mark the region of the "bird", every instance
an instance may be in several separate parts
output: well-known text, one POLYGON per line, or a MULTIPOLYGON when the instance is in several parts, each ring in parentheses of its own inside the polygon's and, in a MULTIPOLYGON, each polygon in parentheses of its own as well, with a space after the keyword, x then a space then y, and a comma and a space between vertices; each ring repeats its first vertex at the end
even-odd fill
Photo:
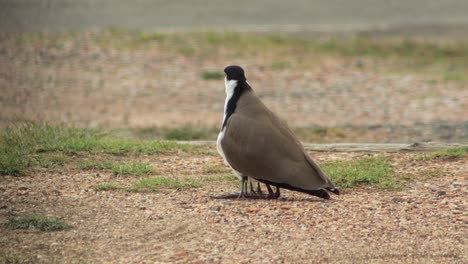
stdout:
POLYGON ((339 195, 341 191, 336 187, 332 183, 321 169, 306 152, 303 146, 286 124, 271 111, 266 106, 255 93, 246 78, 243 68, 237 65, 231 65, 224 68, 225 78, 225 91, 226 95, 222 125, 217 140, 217 150, 225 161, 242 181, 241 190, 238 198, 248 198, 247 191, 247 183, 249 179, 264 183, 269 191, 265 198, 274 199, 280 197, 280 188, 282 188, 305 193, 325 199, 330 199, 329 192, 339 195), (272 190, 271 186, 276 186, 276 193, 272 190))

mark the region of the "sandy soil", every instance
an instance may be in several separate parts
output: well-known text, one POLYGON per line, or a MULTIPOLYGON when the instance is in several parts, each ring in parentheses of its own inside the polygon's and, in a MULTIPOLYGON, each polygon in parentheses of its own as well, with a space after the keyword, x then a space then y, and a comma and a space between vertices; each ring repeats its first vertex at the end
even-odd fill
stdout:
MULTIPOLYGON (((342 194, 327 201, 299 193, 284 191, 279 200, 214 200, 209 195, 238 192, 238 181, 205 181, 203 187, 184 191, 164 190, 152 193, 133 193, 120 190, 98 192, 93 189, 101 182, 112 182, 127 185, 138 180, 135 176, 117 177, 105 172, 79 171, 74 162, 63 168, 45 170, 39 169, 24 177, 2 177, 0 191, 0 222, 5 223, 9 217, 34 213, 60 218, 74 226, 69 231, 43 232, 32 230, 11 230, 0 224, 0 253, 4 262, 7 257, 20 256, 22 260, 37 263, 110 263, 167 263, 302 263, 307 262, 360 263, 466 263, 468 256, 467 160, 437 160, 427 161, 415 159, 415 154, 386 154, 396 168, 398 177, 411 174, 414 178, 402 191, 386 191, 365 187, 345 189, 342 194), (429 177, 435 171, 439 171, 436 177, 429 177)), ((210 176, 205 173, 206 166, 222 165, 221 157, 213 156, 160 155, 129 158, 149 162, 158 170, 159 175, 200 179, 210 176)), ((371 154, 335 153, 311 153, 319 163, 327 160, 356 158, 371 154)), ((77 162, 89 157, 79 155, 74 158, 77 162)))

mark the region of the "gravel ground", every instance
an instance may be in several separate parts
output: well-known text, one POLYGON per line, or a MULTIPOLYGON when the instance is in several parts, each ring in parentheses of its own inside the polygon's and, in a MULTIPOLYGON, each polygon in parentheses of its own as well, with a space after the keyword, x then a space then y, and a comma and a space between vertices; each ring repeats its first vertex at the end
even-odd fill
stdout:
MULTIPOLYGON (((60 218, 74 226, 70 231, 44 232, 32 230, 11 230, 0 224, 0 256, 38 263, 64 262, 69 263, 95 263, 99 262, 136 263, 155 262, 170 263, 294 263, 315 262, 350 263, 466 263, 468 249, 467 238, 468 210, 467 193, 468 173, 467 160, 421 160, 414 157, 419 154, 383 154, 389 157, 398 177, 411 174, 414 178, 402 191, 384 191, 363 186, 344 190, 343 194, 326 201, 303 194, 285 191, 279 200, 213 200, 208 195, 238 192, 238 181, 204 181, 204 187, 182 191, 164 190, 154 193, 134 193, 121 190, 98 192, 93 189, 100 183, 111 182, 128 185, 140 178, 136 177, 116 177, 108 173, 76 170, 76 164, 70 164, 63 168, 35 171, 24 177, 0 177, 0 223, 5 223, 11 216, 35 213, 60 218)), ((149 162, 158 170, 158 174, 199 179, 210 176, 205 173, 206 166, 222 165, 222 158, 215 156, 162 155, 139 157, 142 161, 149 162)), ((352 159, 375 154, 339 153, 311 153, 318 162, 337 159, 352 159)), ((81 160, 87 157, 76 156, 74 160, 81 160)))

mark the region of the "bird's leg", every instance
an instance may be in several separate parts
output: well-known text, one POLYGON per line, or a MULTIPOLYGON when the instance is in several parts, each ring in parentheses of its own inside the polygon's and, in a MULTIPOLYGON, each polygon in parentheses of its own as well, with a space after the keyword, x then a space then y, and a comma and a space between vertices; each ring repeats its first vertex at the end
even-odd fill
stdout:
POLYGON ((257 193, 256 192, 253 187, 252 181, 249 181, 250 185, 250 192, 253 194, 257 193))
POLYGON ((280 196, 280 188, 278 187, 276 187, 276 191, 274 195, 275 198, 279 198, 280 196))
POLYGON ((263 193, 260 186, 260 182, 257 182, 257 193, 262 194, 263 193))
POLYGON ((272 189, 268 183, 266 183, 266 186, 268 191, 268 195, 273 195, 274 194, 272 189))
POLYGON ((279 198, 280 194, 279 187, 276 187, 276 192, 273 192, 273 191, 270 185, 268 184, 266 184, 267 190, 268 188, 268 193, 266 197, 269 199, 275 199, 279 198))
POLYGON ((244 196, 248 194, 248 177, 245 177, 244 181, 243 179, 244 185, 244 196))
MULTIPOLYGON (((279 197, 280 196, 280 192, 278 187, 276 187, 276 192, 273 192, 273 190, 269 184, 266 184, 269 193, 265 195, 260 195, 256 193, 251 182, 250 187, 252 193, 247 193, 248 189, 248 181, 252 181, 246 176, 242 175, 241 177, 242 181, 241 186, 241 192, 238 194, 232 194, 217 196, 211 196, 211 198, 218 199, 242 199, 240 198, 249 199, 275 199, 279 197)), ((258 192, 261 193, 260 184, 258 181, 257 184, 258 192)))
POLYGON ((238 197, 239 198, 245 198, 247 187, 247 181, 248 177, 243 175, 242 176, 241 191, 238 197))
POLYGON ((268 183, 266 183, 267 191, 268 189, 268 194, 265 196, 269 199, 270 199, 274 197, 274 193, 271 187, 268 183))
POLYGON ((257 183, 256 189, 254 188, 254 184, 252 183, 255 181, 250 178, 249 179, 250 189, 250 193, 254 195, 258 194, 262 194, 262 191, 260 186, 260 182, 256 181, 257 183))

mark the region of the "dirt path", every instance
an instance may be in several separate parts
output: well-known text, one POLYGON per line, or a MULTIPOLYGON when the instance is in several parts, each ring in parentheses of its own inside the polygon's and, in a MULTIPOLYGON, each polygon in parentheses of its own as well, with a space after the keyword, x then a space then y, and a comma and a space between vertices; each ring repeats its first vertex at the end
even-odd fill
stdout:
MULTIPOLYGON (((62 169, 37 170, 24 177, 0 177, 0 222, 5 223, 11 216, 35 213, 63 219, 74 227, 70 231, 44 232, 29 230, 12 230, 0 225, 0 253, 3 258, 15 256, 33 262, 86 262, 90 263, 107 262, 126 263, 130 262, 227 263, 291 263, 318 262, 351 263, 361 262, 384 263, 394 262, 403 263, 464 263, 468 257, 467 231, 468 215, 467 189, 468 175, 467 160, 417 160, 414 154, 386 154, 396 168, 397 177, 414 176, 413 180, 402 191, 385 191, 364 187, 349 189, 327 201, 302 194, 284 191, 280 200, 213 200, 208 195, 238 192, 238 181, 206 180, 203 187, 181 191, 163 190, 159 192, 137 193, 120 190, 98 192, 94 189, 100 183, 113 182, 128 186, 139 177, 115 177, 109 173, 81 171, 71 164, 62 169)), ((139 157, 143 161, 150 162, 161 175, 198 179, 211 176, 206 173, 206 167, 214 164, 222 165, 221 159, 216 156, 163 155, 139 157)), ((371 155, 363 153, 311 153, 319 163, 327 160, 356 158, 371 155)))

